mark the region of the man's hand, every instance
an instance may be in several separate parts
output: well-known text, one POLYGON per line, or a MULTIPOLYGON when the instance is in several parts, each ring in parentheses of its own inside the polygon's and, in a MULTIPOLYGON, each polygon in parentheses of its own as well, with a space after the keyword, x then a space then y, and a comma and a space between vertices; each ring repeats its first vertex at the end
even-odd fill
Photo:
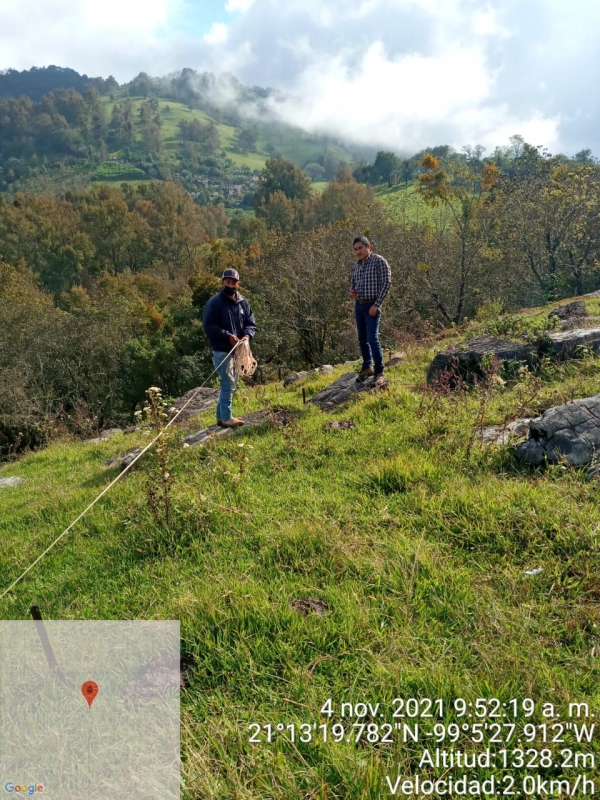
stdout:
POLYGON ((236 335, 232 334, 229 337, 229 342, 232 347, 234 346, 240 341, 236 335))
POLYGON ((351 288, 350 291, 350 293, 351 297, 355 298, 359 296, 358 295, 355 290, 351 288))
POLYGON ((376 306, 374 305, 369 308, 369 315, 373 317, 377 316, 382 311, 376 306))

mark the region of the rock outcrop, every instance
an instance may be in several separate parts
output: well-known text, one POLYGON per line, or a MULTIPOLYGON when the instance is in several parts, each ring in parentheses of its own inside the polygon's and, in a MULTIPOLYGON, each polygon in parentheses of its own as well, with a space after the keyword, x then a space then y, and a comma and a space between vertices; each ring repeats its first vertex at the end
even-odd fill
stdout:
POLYGON ((170 413, 174 414, 185 406, 186 403, 197 393, 194 399, 178 417, 177 422, 182 422, 195 415, 202 413, 207 410, 217 402, 219 395, 219 390, 207 387, 199 387, 201 388, 191 390, 175 401, 169 409, 170 413))
POLYGON ((571 357, 575 354, 578 347, 585 347, 596 352, 600 351, 600 327, 593 327, 591 328, 580 328, 559 333, 553 333, 548 335, 547 340, 541 340, 539 346, 540 353, 547 352, 551 355, 556 355, 562 359, 566 359, 571 357), (548 342, 551 348, 548 351, 548 342))
POLYGON ((463 349, 453 347, 442 353, 437 354, 433 360, 427 372, 427 383, 432 385, 446 370, 466 380, 472 380, 474 376, 482 376, 484 372, 483 361, 490 356, 495 356, 504 364, 514 361, 523 362, 532 366, 538 361, 537 347, 530 345, 497 338, 490 335, 484 335, 465 342, 463 349))
POLYGON ((600 394, 592 397, 574 401, 547 410, 541 417, 531 420, 529 424, 529 439, 517 446, 516 453, 521 459, 530 464, 538 466, 546 462, 557 463, 563 459, 575 466, 590 465, 600 453, 600 394))
POLYGON ((585 302, 584 300, 578 300, 562 306, 558 306, 549 313, 549 318, 556 317, 562 320, 566 320, 574 317, 577 318, 582 318, 587 316, 587 312, 585 302))
POLYGON ((531 345, 514 341, 501 339, 488 335, 475 338, 464 343, 462 347, 451 347, 446 351, 435 356, 427 372, 427 382, 431 385, 445 372, 450 373, 450 384, 456 384, 460 377, 468 382, 484 375, 483 361, 487 357, 496 357, 504 366, 510 362, 521 362, 534 369, 542 356, 556 357, 560 359, 567 359, 576 356, 579 348, 584 347, 596 352, 600 352, 600 327, 589 327, 548 334, 531 345))
POLYGON ((309 400, 310 403, 316 405, 324 411, 331 411, 347 401, 355 394, 368 389, 373 388, 374 378, 372 377, 365 381, 360 383, 356 381, 357 373, 353 371, 343 375, 309 400))

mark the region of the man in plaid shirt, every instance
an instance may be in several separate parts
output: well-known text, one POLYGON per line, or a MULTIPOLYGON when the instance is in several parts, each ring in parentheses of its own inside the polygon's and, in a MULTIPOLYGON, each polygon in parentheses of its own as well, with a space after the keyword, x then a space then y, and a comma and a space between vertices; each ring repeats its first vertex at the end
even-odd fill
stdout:
POLYGON ((383 352, 379 338, 379 327, 381 316, 381 306, 391 286, 391 269, 387 261, 381 256, 371 252, 370 241, 364 236, 359 236, 354 239, 353 245, 354 253, 358 259, 353 269, 349 294, 355 299, 355 316, 357 327, 359 344, 363 361, 361 370, 356 380, 362 382, 375 375, 374 386, 381 386, 384 382, 383 352), (374 368, 370 365, 374 362, 374 368))

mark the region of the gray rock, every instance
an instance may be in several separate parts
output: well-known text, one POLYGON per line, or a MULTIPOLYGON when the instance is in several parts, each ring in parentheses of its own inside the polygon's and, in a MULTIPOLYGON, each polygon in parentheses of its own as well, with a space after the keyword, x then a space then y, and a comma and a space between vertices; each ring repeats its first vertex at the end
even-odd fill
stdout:
POLYGON ((596 352, 600 352, 600 327, 589 327, 549 334, 531 345, 507 340, 503 340, 490 336, 481 336, 466 342, 461 348, 453 347, 435 356, 427 372, 427 382, 431 385, 447 370, 451 375, 450 385, 456 384, 459 376, 467 382, 483 375, 482 359, 487 355, 494 355, 504 364, 511 362, 522 362, 533 368, 538 363, 541 356, 548 355, 564 359, 572 358, 578 347, 586 347, 596 352))
POLYGON ((283 382, 284 388, 296 382, 299 382, 312 375, 321 374, 329 374, 333 372, 334 368, 332 365, 323 365, 308 371, 302 371, 295 373, 293 373, 285 378, 283 382))
POLYGON ((530 418, 522 418, 513 421, 504 426, 500 425, 486 427, 481 432, 481 441, 486 443, 502 445, 507 444, 510 439, 526 436, 529 432, 529 428, 530 418))
POLYGON ((508 340, 504 340, 488 335, 484 335, 467 341, 461 349, 454 347, 436 355, 427 371, 427 383, 431 385, 439 378, 444 371, 456 372, 465 379, 469 380, 476 376, 483 376, 482 362, 487 355, 495 355, 503 364, 514 361, 523 362, 531 366, 537 361, 537 350, 535 346, 508 340))
POLYGON ((105 441, 124 431, 120 428, 114 428, 112 429, 107 429, 100 432, 99 436, 91 439, 84 442, 85 444, 98 443, 105 441))
POLYGON ((384 365, 387 368, 392 368, 398 366, 405 360, 406 356, 405 352, 396 352, 391 355, 389 359, 384 365))
POLYGON ((194 399, 178 417, 177 422, 183 422, 195 415, 202 413, 210 408, 217 402, 219 395, 219 390, 207 387, 200 387, 197 389, 192 389, 175 401, 169 409, 170 413, 175 414, 197 393, 194 399))
POLYGON ((596 327, 600 325, 600 316, 594 316, 590 315, 585 317, 574 317, 561 321, 561 330, 565 331, 568 330, 596 327))
POLYGON ((5 487, 16 487, 21 485, 27 482, 27 479, 19 477, 10 477, 8 478, 0 478, 0 488, 5 487))
POLYGON ((327 387, 317 394, 312 397, 309 402, 316 405, 324 411, 329 411, 339 406, 347 401, 356 393, 372 388, 374 380, 373 376, 362 383, 356 382, 357 372, 350 372, 343 375, 327 387))
POLYGON ((283 411, 275 412, 267 410, 256 411, 243 417, 245 424, 236 428, 225 428, 214 425, 200 430, 186 437, 183 442, 183 447, 187 448, 193 446, 202 445, 215 438, 232 435, 236 431, 243 431, 249 428, 257 426, 267 422, 277 425, 283 425, 290 421, 290 414, 283 411))
POLYGON ((584 300, 579 300, 556 308, 549 313, 549 318, 553 317, 557 317, 562 320, 576 317, 577 318, 587 317, 587 312, 584 300))
POLYGON ((104 465, 112 469, 118 468, 122 471, 131 464, 138 455, 142 452, 143 447, 139 446, 128 450, 104 461, 104 465))
POLYGON ((557 463, 563 459, 576 467, 591 464, 600 451, 600 394, 579 400, 549 409, 540 417, 530 421, 530 438, 517 446, 516 453, 525 462, 538 466, 546 462, 557 463))
POLYGON ((286 377, 283 382, 283 386, 286 387, 296 382, 300 381, 304 379, 309 375, 309 371, 301 371, 296 373, 293 373, 286 377))
POLYGON ((594 327, 592 328, 580 328, 564 332, 549 334, 546 341, 540 342, 540 353, 547 349, 547 342, 550 342, 552 353, 563 359, 571 358, 578 346, 586 347, 596 352, 600 351, 600 327, 594 327))

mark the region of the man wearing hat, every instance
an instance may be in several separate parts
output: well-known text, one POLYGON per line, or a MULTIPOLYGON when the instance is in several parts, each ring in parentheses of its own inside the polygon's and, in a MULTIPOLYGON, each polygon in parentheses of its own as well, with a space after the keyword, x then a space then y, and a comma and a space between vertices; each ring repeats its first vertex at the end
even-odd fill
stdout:
POLYGON ((232 401, 236 386, 237 378, 232 378, 228 369, 233 355, 228 355, 234 346, 243 339, 251 340, 256 331, 255 319, 249 303, 238 291, 240 280, 238 272, 233 269, 226 269, 222 276, 223 289, 208 301, 205 307, 203 317, 203 326, 213 353, 213 362, 221 381, 221 389, 217 409, 217 425, 224 427, 237 427, 244 424, 243 420, 232 416, 232 401))

